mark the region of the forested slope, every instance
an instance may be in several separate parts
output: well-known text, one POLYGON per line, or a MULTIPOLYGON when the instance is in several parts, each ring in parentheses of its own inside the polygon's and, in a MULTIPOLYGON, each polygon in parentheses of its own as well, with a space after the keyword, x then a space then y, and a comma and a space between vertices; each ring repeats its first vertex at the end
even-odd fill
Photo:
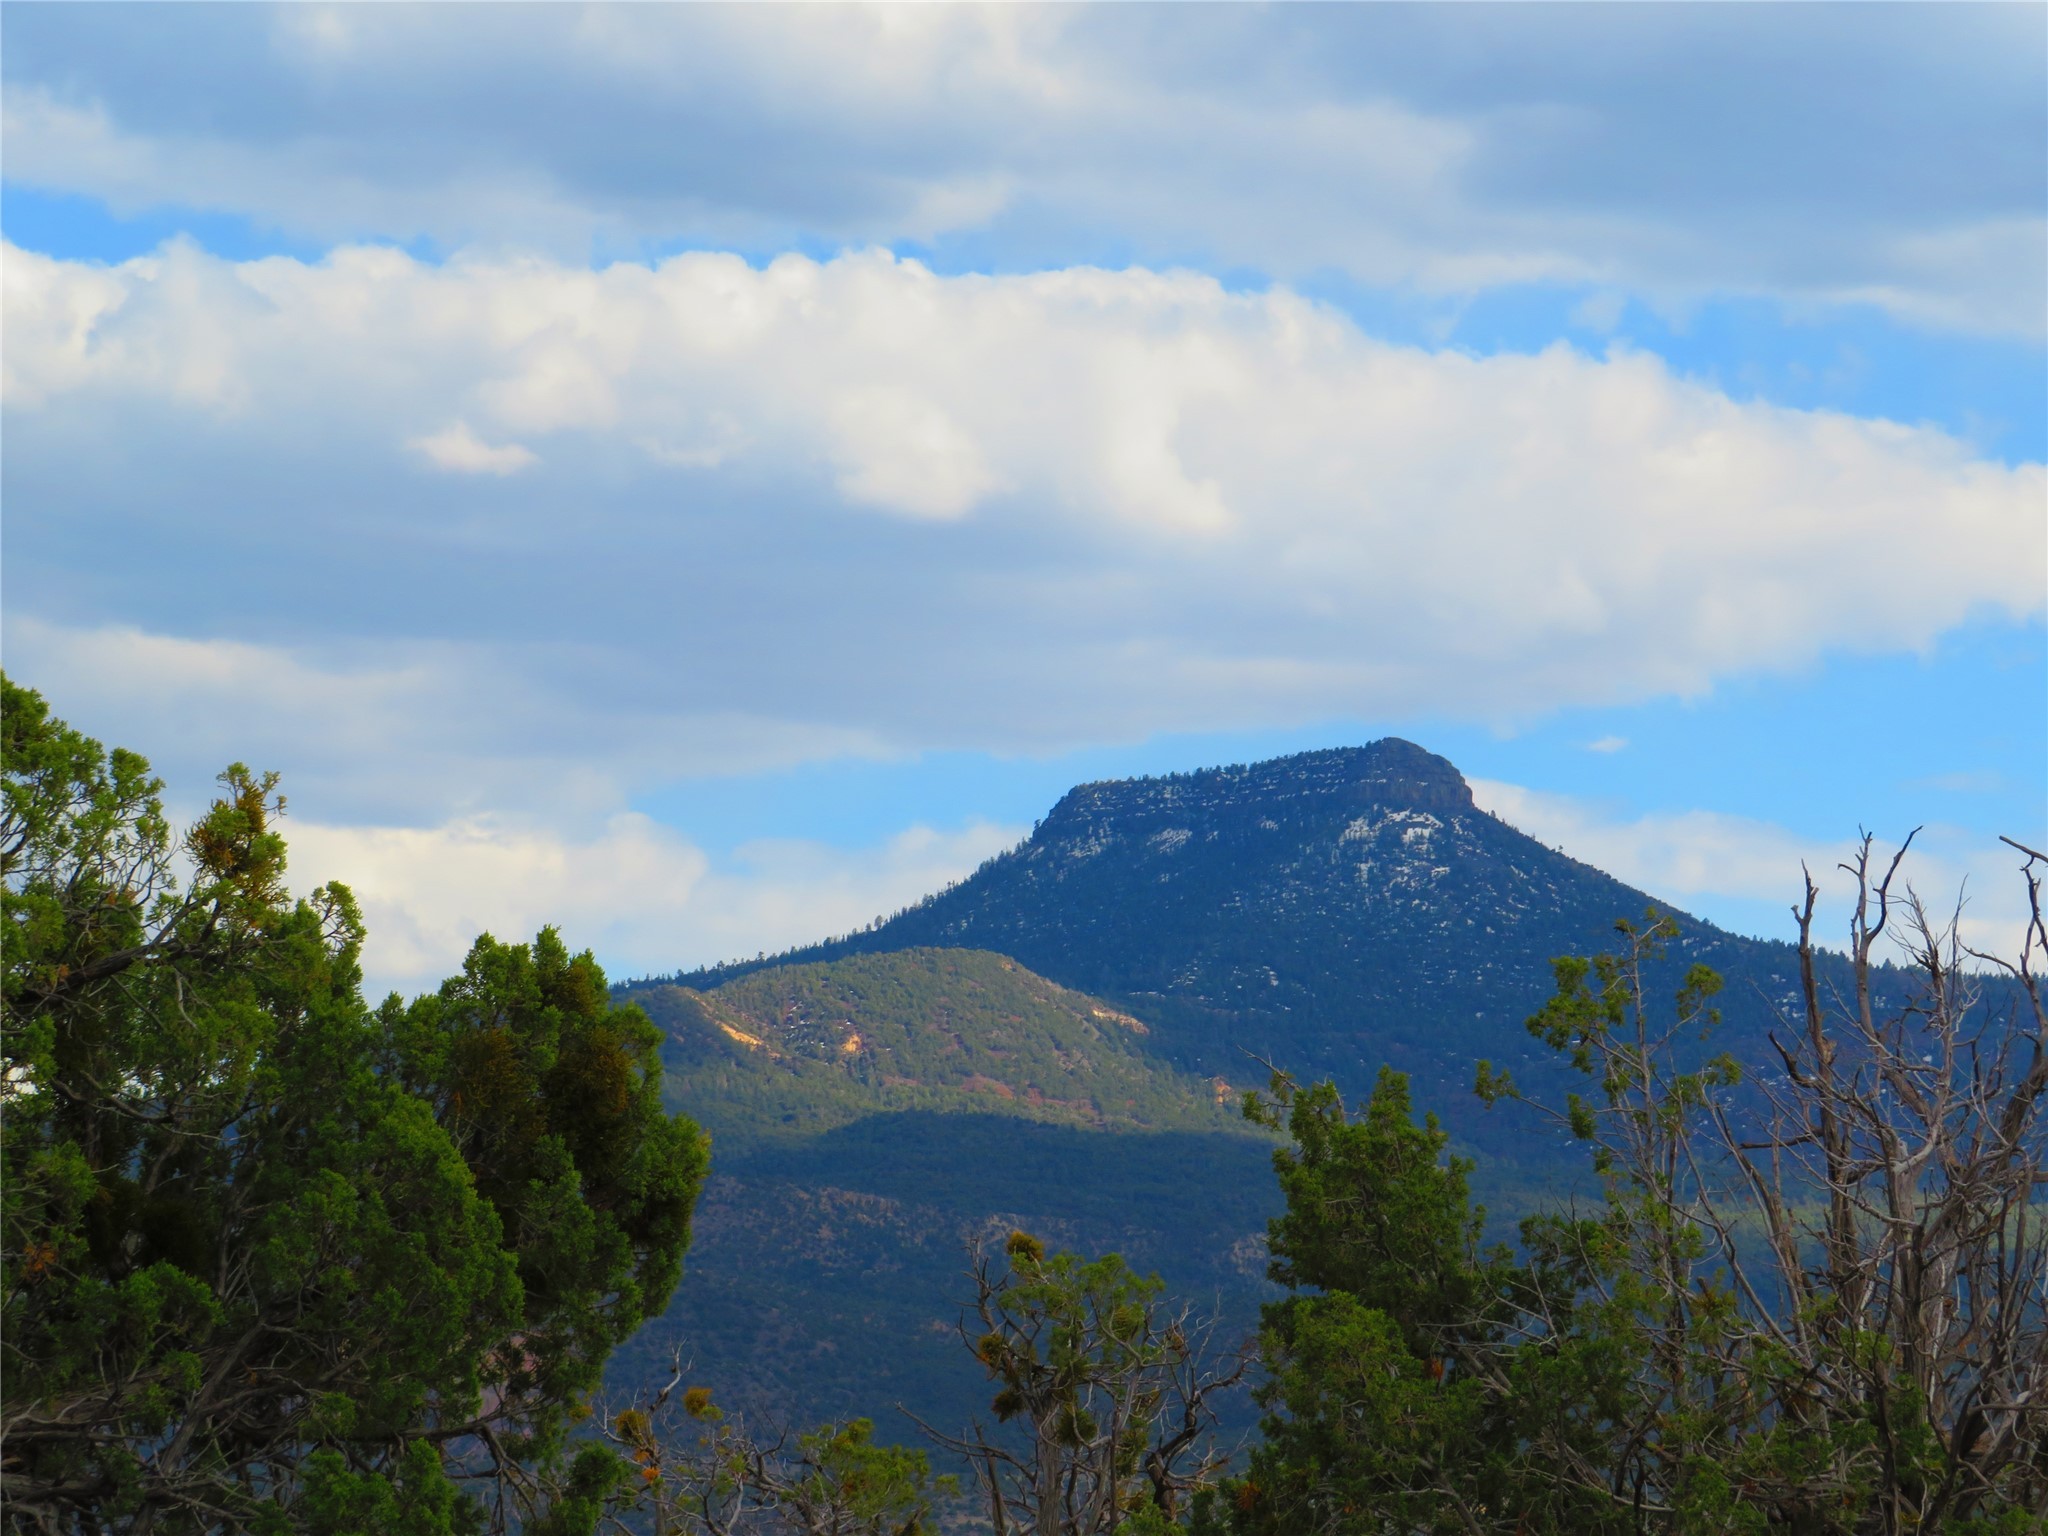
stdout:
POLYGON ((633 993, 664 1031, 668 1097, 711 1132, 715 1170, 699 1212, 689 1271, 667 1316, 643 1331, 613 1367, 619 1380, 654 1371, 678 1348, 721 1400, 786 1413, 890 1412, 900 1402, 939 1422, 960 1422, 985 1406, 985 1385, 953 1334, 968 1238, 1024 1228, 1084 1252, 1120 1251, 1142 1268, 1159 1270, 1249 1331, 1265 1288, 1260 1237, 1273 1202, 1269 1139, 1244 1124, 1232 1092, 1145 1052, 1145 1020, 1053 983, 1006 957, 962 949, 915 949, 755 971, 708 992, 662 985, 633 993))

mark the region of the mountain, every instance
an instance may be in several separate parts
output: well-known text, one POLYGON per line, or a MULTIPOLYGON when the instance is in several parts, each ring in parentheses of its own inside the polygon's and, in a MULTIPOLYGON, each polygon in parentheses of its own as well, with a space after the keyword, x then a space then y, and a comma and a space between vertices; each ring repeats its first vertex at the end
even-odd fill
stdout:
MULTIPOLYGON (((1075 787, 1021 844, 954 886, 865 931, 765 961, 720 967, 627 987, 666 1028, 669 1096, 714 1131, 714 1160, 689 1269, 670 1315, 634 1341, 619 1371, 630 1376, 681 1344, 717 1394, 799 1418, 867 1411, 891 1434, 894 1402, 954 1423, 984 1404, 985 1384, 952 1335, 966 1238, 1020 1226, 1088 1252, 1116 1250, 1248 1331, 1263 1294, 1263 1223, 1279 1206, 1268 1146, 1231 1116, 1227 1089, 1262 1083, 1267 1062, 1362 1096, 1382 1063, 1410 1073, 1418 1106, 1440 1114, 1496 1217, 1511 1217, 1586 1176, 1582 1153, 1510 1105, 1484 1111, 1471 1093, 1474 1058, 1488 1057, 1549 1098, 1567 1086, 1554 1060, 1521 1026, 1553 990, 1551 959, 1611 947, 1616 921, 1669 905, 1544 845, 1478 808, 1455 767, 1409 742, 1392 740, 1244 766, 1075 787)), ((1798 961, 1791 946, 1733 936, 1684 915, 1660 987, 1700 960, 1725 975, 1723 1044, 1755 1057, 1777 1009, 1793 1003, 1798 961)))
MULTIPOLYGON (((1187 1073, 1247 1083, 1264 1076, 1257 1058, 1361 1092, 1383 1062, 1412 1073, 1420 1102, 1438 1110, 1472 1144, 1515 1152, 1526 1128, 1480 1113, 1469 1092, 1474 1058, 1484 1056, 1543 1082, 1552 1064, 1520 1027, 1551 991, 1551 959, 1610 947, 1616 920, 1671 906, 1550 848, 1476 807, 1469 787, 1449 761, 1392 737, 1367 746, 1307 753, 1253 765, 1079 786, 1063 797, 1027 840, 953 887, 866 931, 780 956, 778 965, 935 945, 989 950, 1152 1023, 1142 1047, 1187 1073)), ((1679 913, 1683 932, 1668 969, 1703 960, 1730 980, 1724 1000, 1732 1036, 1753 1040, 1790 996, 1798 971, 1791 946, 1738 937, 1679 913)), ((678 978, 698 988, 726 984, 759 968, 739 963, 678 978)))

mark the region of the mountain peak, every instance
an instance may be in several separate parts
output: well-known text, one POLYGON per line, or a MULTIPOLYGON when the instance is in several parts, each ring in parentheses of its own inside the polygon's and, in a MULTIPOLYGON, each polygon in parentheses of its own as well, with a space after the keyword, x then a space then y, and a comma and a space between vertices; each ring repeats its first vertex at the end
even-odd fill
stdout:
MULTIPOLYGON (((869 929, 779 958, 782 965, 917 948, 976 949, 1007 956, 1046 979, 1142 1017, 1151 1028, 1141 1047, 1188 1071, 1237 1079, 1252 1055, 1362 1089, 1382 1062, 1413 1074, 1418 1098, 1441 1104, 1473 1145, 1484 1146, 1507 1122, 1477 1119, 1470 1091, 1472 1060, 1485 1056, 1529 1083, 1555 1066, 1521 1027, 1554 988, 1553 958, 1609 948, 1617 919, 1640 919, 1652 898, 1529 837, 1475 806, 1469 786, 1450 762, 1405 739, 1392 738, 1243 765, 1081 785, 1064 795, 1027 840, 958 883, 869 929)), ((1760 1031, 1795 971, 1784 948, 1736 938, 1677 914, 1685 929, 1656 985, 1675 984, 1683 966, 1701 961, 1725 972, 1730 1027, 1760 1031)), ((687 977, 697 987, 715 986, 762 967, 758 961, 687 977)))
POLYGON ((1056 840, 1109 818, 1128 828, 1152 819, 1230 821, 1248 817, 1263 823, 1326 816, 1334 811, 1375 807, 1453 815, 1475 810, 1470 787, 1450 761, 1404 739, 1389 737, 1361 746, 1317 750, 1255 763, 1145 778, 1100 781, 1077 786, 1061 799, 1041 825, 1038 837, 1056 840))

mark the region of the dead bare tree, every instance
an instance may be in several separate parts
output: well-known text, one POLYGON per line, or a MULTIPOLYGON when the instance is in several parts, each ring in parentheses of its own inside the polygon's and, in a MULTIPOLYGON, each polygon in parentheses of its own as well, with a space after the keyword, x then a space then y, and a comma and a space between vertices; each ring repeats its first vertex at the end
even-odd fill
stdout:
POLYGON ((2048 1179, 2048 1030, 2040 974, 2048 949, 2040 896, 2048 857, 2020 846, 2029 910, 2017 957, 1994 957, 1962 943, 1958 908, 1939 920, 1902 878, 1906 850, 1881 863, 1867 836, 1845 868, 1854 886, 1845 968, 1818 953, 1813 930, 1818 891, 1809 873, 1798 918, 1801 1012, 1773 1033, 1770 1070, 1746 1073, 1727 1056, 1685 1067, 1681 1040, 1711 1022, 1716 977, 1697 967, 1681 987, 1675 1016, 1655 1010, 1647 994, 1649 963, 1676 929, 1666 919, 1624 929, 1621 954, 1560 964, 1558 997, 1532 1022, 1600 1087, 1553 1113, 1593 1147, 1608 1199, 1597 1220, 1550 1222, 1549 1241, 1577 1247, 1556 1288, 1526 1287, 1520 1324, 1466 1363, 1506 1391, 1513 1352, 1603 1328, 1629 1364, 1600 1434, 1558 1433, 1547 1447, 1561 1479, 1632 1512, 1629 1529, 1707 1529, 1728 1500, 1788 1528, 1819 1533, 1926 1533, 1973 1520, 2048 1521, 2048 1179), (1882 967, 1876 950, 1888 937, 1903 949, 1905 967, 1882 967))
POLYGON ((1825 989, 1817 978, 1811 926, 1817 891, 1809 874, 1799 917, 1804 1027, 1776 1044, 1785 1076, 1761 1083, 1770 1133, 1759 1148, 1721 1107, 1714 1124, 1765 1231, 1779 1303, 1761 1316, 1782 1321, 1772 1337, 1809 1380, 1799 1406, 1808 1416, 1848 1413, 1873 1432, 1865 1456, 1877 1482, 1881 1529, 1928 1530, 1997 1502, 2048 1513, 2048 1284, 2048 1212, 2040 1205, 2048 1147, 2041 1105, 2048 1086, 2048 1032, 2038 971, 2048 945, 2042 922, 2040 855, 2024 849, 2029 919, 2015 960, 1968 949, 1959 936, 1959 909, 1940 922, 1900 877, 1905 847, 1879 873, 1867 836, 1847 869, 1857 885, 1849 938, 1851 984, 1846 996, 1825 989), (1887 933, 1900 939, 1916 979, 1913 997, 1892 1010, 1877 1006, 1871 954, 1887 933), (1990 989, 1963 962, 1974 959, 2008 984, 1990 989))

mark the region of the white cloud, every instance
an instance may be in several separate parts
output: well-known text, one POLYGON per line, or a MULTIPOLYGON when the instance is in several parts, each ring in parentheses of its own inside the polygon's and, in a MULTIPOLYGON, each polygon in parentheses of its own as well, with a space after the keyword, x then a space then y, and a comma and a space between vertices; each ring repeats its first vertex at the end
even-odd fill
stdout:
POLYGON ((287 821, 293 881, 302 890, 335 878, 351 886, 363 906, 369 934, 364 958, 369 993, 424 991, 457 971, 471 941, 482 931, 508 941, 529 939, 543 924, 555 924, 573 947, 592 947, 615 979, 787 948, 859 927, 971 872, 981 861, 1018 841, 1023 831, 979 822, 947 833, 914 826, 876 847, 850 850, 797 841, 747 844, 725 865, 647 817, 629 813, 612 817, 591 835, 576 838, 538 825, 482 815, 424 828, 353 826, 287 821))
POLYGON ((1507 282, 1562 281, 1671 302, 1728 291, 1879 305, 1913 324, 2040 337, 2048 321, 2042 262, 2040 21, 2028 8, 1902 9, 1879 25, 1823 8, 1795 17, 1743 7, 1501 12, 1478 41, 1462 14, 1328 8, 1271 11, 924 7, 786 11, 771 7, 287 8, 116 24, 70 7, 11 20, 4 121, 11 181, 100 196, 122 211, 164 205, 231 210, 324 242, 368 236, 536 247, 573 255, 639 241, 767 248, 968 237, 1010 269, 1107 249, 1295 276, 1334 269, 1371 283, 1459 295, 1507 282))
POLYGON ((1780 825, 1701 810, 1618 817, 1597 802, 1476 778, 1470 782, 1478 805, 1515 827, 1641 889, 1678 898, 1712 895, 1791 901, 1796 894, 1802 860, 1818 873, 1830 870, 1853 850, 1851 842, 1802 839, 1780 825))
POLYGON ((302 891, 335 878, 353 886, 371 930, 365 959, 373 991, 425 989, 453 971, 479 931, 518 940, 553 922, 575 946, 594 948, 613 975, 641 974, 775 950, 850 930, 958 879, 1029 831, 976 820, 950 831, 915 825, 873 847, 849 849, 800 840, 753 841, 719 862, 648 816, 617 809, 634 790, 680 777, 768 770, 815 759, 874 755, 873 740, 740 717, 635 721, 592 717, 572 696, 527 694, 468 647, 414 647, 403 665, 360 656, 344 666, 257 644, 180 639, 131 629, 73 630, 10 616, 6 642, 10 676, 42 690, 68 722, 110 743, 141 749, 168 783, 173 817, 188 821, 204 807, 213 773, 233 759, 283 769, 293 886, 302 891))
POLYGON ((479 439, 465 422, 458 421, 437 433, 412 439, 409 444, 437 467, 451 472, 503 476, 519 472, 539 462, 534 452, 518 444, 490 445, 479 439))
POLYGON ((919 517, 950 520, 967 514, 997 486, 974 441, 934 403, 892 388, 855 389, 830 410, 830 426, 836 460, 843 466, 837 484, 849 500, 919 517))
POLYGON ((1616 735, 1606 735, 1586 744, 1586 750, 1598 754, 1612 754, 1626 749, 1629 743, 1626 738, 1616 735))
MULTIPOLYGON (((1820 893, 1815 929, 1817 941, 1835 948, 1844 943, 1853 884, 1841 866, 1856 854, 1856 840, 1809 838, 1775 823, 1706 810, 1628 814, 1598 802, 1484 779, 1470 780, 1478 806, 1529 835, 1648 893, 1689 906, 1700 915, 1737 929, 1788 938, 1795 932, 1788 911, 1802 896, 1802 866, 1810 872, 1820 893), (1759 904, 1775 911, 1777 922, 1762 930, 1753 921, 1759 904)), ((1992 839, 1945 827, 1928 827, 1916 840, 1903 871, 1938 921, 1946 921, 1962 898, 1960 933, 1967 944, 1987 952, 2017 958, 2024 935, 2025 889, 2016 872, 2020 858, 1992 839)), ((1896 844, 1878 849, 1888 861, 1896 844)))
MULTIPOLYGON (((716 253, 589 271, 532 260, 424 265, 387 248, 234 264, 179 246, 108 269, 6 253, 10 475, 48 520, 195 487, 163 511, 198 538, 273 517, 275 475, 304 509, 279 536, 389 553, 378 584, 416 580, 437 617, 452 602, 505 644, 574 645, 621 657, 595 692, 634 676, 646 709, 690 716, 751 713, 798 727, 872 731, 889 751, 948 745, 1040 749, 1123 735, 1423 709, 1509 720, 1567 705, 1698 694, 1729 674, 1802 666, 1830 651, 1918 648, 1977 612, 2041 613, 2043 467, 1988 464, 1938 430, 1735 401, 1638 353, 1471 357, 1387 345, 1286 289, 1237 294, 1194 274, 1077 269, 1015 277, 944 277, 880 253, 752 266, 716 253), (574 610, 570 578, 630 592, 677 540, 715 540, 720 585, 679 600, 574 610), (455 461, 492 469, 514 435, 545 463, 443 490, 420 479, 416 423, 452 419, 468 427, 455 461), (469 550, 527 548, 561 580, 539 600, 469 550), (98 442, 127 443, 99 487, 98 442)), ((355 622, 356 592, 324 618, 300 598, 276 622, 299 632, 355 622)))
POLYGON ((4 628, 9 675, 43 692, 63 719, 109 743, 134 748, 150 758, 186 815, 201 805, 214 774, 233 760, 283 772, 285 792, 330 820, 436 826, 502 814, 586 833, 638 792, 679 779, 770 771, 806 762, 887 756, 876 734, 737 711, 645 712, 588 690, 587 677, 610 662, 561 647, 499 647, 402 637, 303 649, 220 639, 197 640, 121 626, 70 628, 11 612, 4 628))

